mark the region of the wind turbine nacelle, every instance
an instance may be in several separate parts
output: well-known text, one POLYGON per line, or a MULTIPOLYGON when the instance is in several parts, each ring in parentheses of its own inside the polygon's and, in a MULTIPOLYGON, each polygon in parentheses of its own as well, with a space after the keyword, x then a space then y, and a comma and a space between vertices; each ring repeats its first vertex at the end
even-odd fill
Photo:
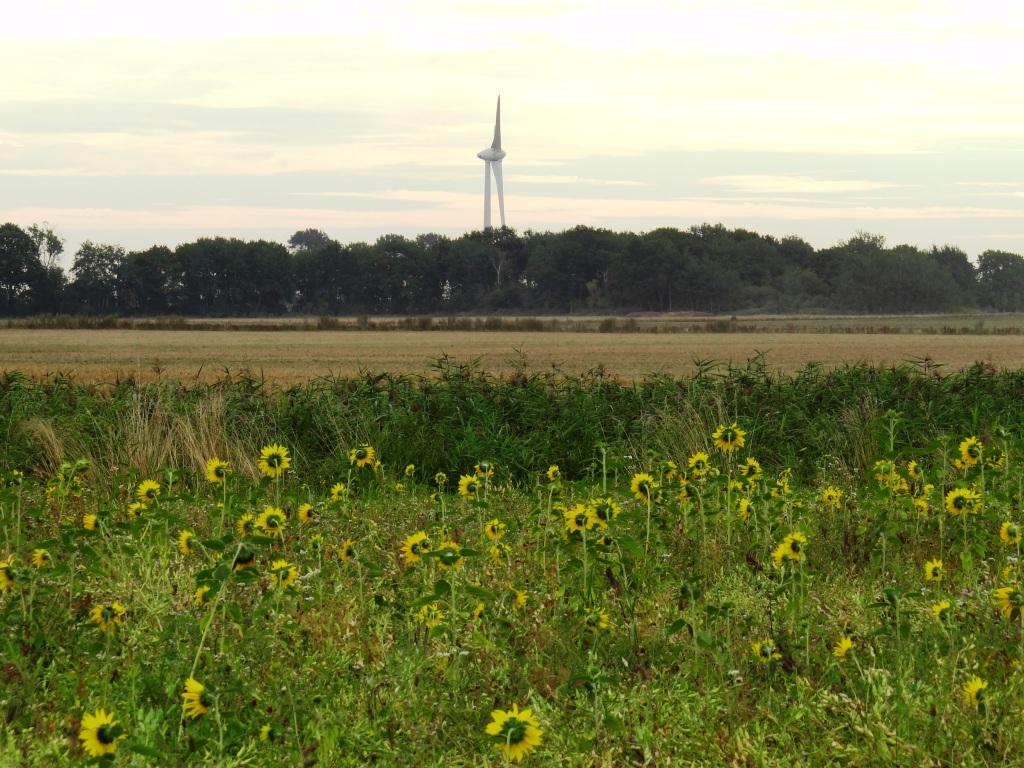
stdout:
POLYGON ((502 150, 489 147, 477 153, 477 157, 486 161, 501 161, 507 154, 502 150))

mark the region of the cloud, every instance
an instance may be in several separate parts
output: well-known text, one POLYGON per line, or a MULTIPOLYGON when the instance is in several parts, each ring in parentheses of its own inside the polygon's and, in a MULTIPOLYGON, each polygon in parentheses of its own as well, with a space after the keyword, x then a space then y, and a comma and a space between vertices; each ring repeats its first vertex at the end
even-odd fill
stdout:
POLYGON ((872 191, 910 185, 879 181, 850 179, 846 180, 824 180, 802 175, 731 175, 700 178, 701 183, 713 186, 724 187, 734 191, 769 194, 828 194, 872 191))

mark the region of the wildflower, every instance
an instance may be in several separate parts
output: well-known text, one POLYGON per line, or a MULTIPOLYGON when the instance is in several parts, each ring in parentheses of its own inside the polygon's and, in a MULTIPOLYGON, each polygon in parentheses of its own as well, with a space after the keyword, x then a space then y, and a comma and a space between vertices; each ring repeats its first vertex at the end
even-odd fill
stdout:
POLYGON ((1000 470, 1005 469, 1007 460, 1004 452, 1000 450, 997 450, 992 453, 985 456, 985 464, 989 469, 996 470, 1000 470))
POLYGON ((970 488, 954 488, 947 493, 945 499, 945 506, 949 514, 956 516, 965 515, 969 513, 975 513, 979 511, 981 497, 979 493, 970 488))
POLYGON ((506 525, 495 517, 484 525, 484 532, 487 538, 492 541, 498 541, 505 535, 506 529, 506 525))
POLYGON ((253 535, 255 532, 255 520, 251 514, 246 513, 240 516, 236 521, 235 526, 236 532, 239 537, 244 537, 253 535))
POLYGON ((429 629, 432 629, 440 624, 445 619, 445 614, 440 603, 435 601, 420 608, 417 614, 417 620, 429 629))
POLYGON ((510 548, 500 540, 490 547, 489 553, 492 559, 496 562, 503 562, 508 560, 510 553, 510 548))
POLYGON ((330 488, 330 500, 333 502, 337 502, 344 499, 347 489, 345 484, 341 482, 337 482, 330 488))
POLYGON ((474 465, 474 472, 475 476, 481 479, 489 479, 493 477, 495 472, 493 464, 487 461, 483 461, 474 465))
POLYGON ((370 445, 365 443, 353 448, 349 452, 349 460, 351 464, 359 468, 369 467, 373 467, 376 461, 376 450, 370 445))
POLYGON ((486 609, 486 604, 482 601, 478 601, 478 602, 471 613, 471 619, 474 621, 479 621, 485 613, 486 609))
POLYGON ((282 589, 286 589, 293 585, 298 578, 298 568, 284 559, 279 559, 272 562, 271 567, 271 579, 274 586, 282 589))
POLYGON ((258 531, 263 535, 270 538, 283 537, 284 530, 287 526, 287 519, 282 509, 268 505, 262 512, 256 522, 255 526, 258 531))
POLYGON ((680 478, 680 489, 675 498, 681 504, 685 504, 689 502, 691 498, 688 481, 683 478, 680 478))
POLYGON ((78 736, 83 748, 91 758, 100 758, 106 755, 113 755, 116 751, 118 741, 126 736, 112 712, 108 713, 101 708, 92 713, 88 713, 83 716, 80 730, 78 736))
POLYGON ((658 494, 659 485, 649 473, 641 472, 634 475, 631 480, 630 489, 636 499, 641 501, 652 502, 657 498, 658 494))
POLYGON ((434 476, 434 481, 435 485, 441 488, 447 484, 448 478, 446 474, 442 471, 438 471, 434 476))
POLYGON ((411 565, 419 562, 424 554, 430 551, 430 542, 425 532, 421 530, 413 534, 406 538, 401 548, 401 554, 406 565, 411 565))
POLYGON ((212 700, 204 685, 191 676, 185 681, 182 697, 183 716, 194 720, 207 713, 212 705, 212 700))
POLYGON ((528 594, 526 590, 520 590, 510 586, 510 590, 512 597, 512 604, 514 608, 521 609, 526 607, 528 600, 528 594))
POLYGON ((254 568, 256 563, 256 557, 255 552, 243 544, 238 550, 232 561, 232 567, 233 571, 238 572, 254 568))
POLYGON ((879 484, 886 486, 891 486, 892 480, 895 475, 896 470, 894 462, 884 459, 875 462, 873 466, 874 477, 879 484))
POLYGON ((854 647, 854 644, 851 637, 843 635, 837 640, 833 648, 833 655, 840 661, 844 661, 848 652, 854 647))
POLYGON ((688 458, 688 467, 692 475, 696 479, 702 477, 710 471, 710 457, 707 452, 699 451, 688 458))
POLYGON ((311 536, 309 540, 309 544, 312 550, 318 552, 322 549, 324 540, 322 534, 316 533, 311 536))
POLYGON ((742 498, 738 500, 737 507, 737 514, 739 518, 745 521, 748 520, 753 510, 752 501, 748 498, 742 498))
POLYGON ((474 499, 478 496, 479 490, 479 484, 477 475, 462 475, 459 480, 458 491, 461 496, 468 499, 474 499))
POLYGON ((943 563, 941 559, 934 559, 926 562, 924 566, 925 581, 941 581, 944 574, 943 563))
POLYGON ((781 567, 786 559, 798 561, 804 560, 805 555, 803 550, 807 542, 806 536, 800 532, 794 532, 787 535, 773 551, 773 560, 776 566, 781 567))
POLYGON ((913 506, 914 508, 920 516, 927 516, 930 509, 930 506, 927 498, 923 496, 913 498, 913 506))
POLYGON ((764 664, 769 664, 782 658, 781 654, 772 640, 767 639, 765 640, 751 643, 753 653, 758 662, 764 664))
POLYGON ((843 492, 840 489, 830 485, 822 490, 820 496, 820 500, 826 505, 833 507, 837 507, 840 505, 843 492))
POLYGON ((755 484, 760 478, 762 474, 762 468, 758 460, 753 457, 747 457, 744 462, 738 469, 740 475, 744 477, 749 485, 755 484))
POLYGON ((596 516, 591 508, 584 504, 576 504, 565 509, 563 514, 564 520, 564 525, 566 534, 573 534, 588 530, 593 527, 597 520, 596 516))
POLYGON ((400 482, 396 482, 393 487, 396 494, 403 494, 405 491, 405 485, 400 482))
POLYGON ((1021 541, 1021 532, 1020 527, 1015 523, 1006 521, 1001 524, 999 534, 1000 538, 1003 543, 1009 545, 1019 545, 1021 541))
POLYGON ((1021 608, 1024 603, 1024 597, 1018 585, 1013 584, 1005 587, 998 588, 993 595, 993 599, 1003 616, 1009 621, 1013 621, 1019 619, 1021 615, 1021 608))
POLYGON ((587 505, 592 509, 598 521, 602 524, 606 524, 617 517, 621 512, 621 506, 611 497, 591 499, 587 505))
POLYGON ((415 474, 416 468, 414 464, 410 463, 405 466, 403 473, 406 478, 413 478, 415 474))
POLYGON ((976 436, 971 436, 960 442, 959 446, 960 458, 961 462, 964 467, 972 467, 978 464, 981 458, 982 454, 983 445, 976 436))
POLYGON ((541 743, 543 733, 529 708, 520 710, 515 702, 509 711, 497 709, 491 712, 491 722, 486 725, 485 732, 493 738, 493 743, 506 760, 519 762, 531 751, 541 743))
POLYGON ((948 621, 951 604, 949 600, 942 600, 931 606, 931 612, 934 618, 940 622, 948 621))
POLYGON ((208 585, 201 585, 194 591, 193 602, 198 606, 205 606, 209 600, 208 595, 212 588, 208 585))
POLYGON ((177 546, 180 553, 186 556, 192 554, 191 540, 195 537, 192 531, 186 530, 182 530, 177 537, 177 546))
POLYGON ((435 553, 439 561, 440 567, 444 570, 456 569, 461 568, 464 562, 464 558, 461 554, 461 547, 458 543, 449 540, 441 543, 435 553))
POLYGON ((731 453, 744 446, 745 442, 745 432, 739 428, 737 423, 733 422, 730 426, 719 425, 712 435, 715 447, 724 453, 731 453))
POLYGON ((230 469, 229 464, 215 457, 209 460, 206 465, 206 477, 209 482, 215 484, 223 484, 230 469))
POLYGON ((665 480, 669 482, 675 480, 678 475, 678 466, 673 460, 664 460, 659 467, 659 475, 665 480))
POLYGON ((350 538, 346 538, 338 549, 338 557, 344 562, 350 562, 356 559, 355 541, 350 538))
POLYGON ((610 618, 606 609, 595 607, 586 613, 583 618, 583 622, 584 626, 595 634, 603 630, 607 630, 610 625, 610 618))
POLYGON ((93 607, 90 612, 89 617, 92 622, 98 626, 101 631, 112 633, 124 620, 126 613, 126 608, 119 602, 115 601, 109 604, 100 603, 93 607))
POLYGON ((12 590, 16 583, 16 575, 14 569, 12 557, 0 562, 0 592, 12 590))
POLYGON ((90 513, 85 513, 82 518, 82 526, 84 530, 93 531, 96 529, 98 519, 96 514, 90 513))
POLYGON ((297 509, 297 515, 302 525, 307 525, 316 521, 316 511, 312 504, 308 503, 302 503, 297 509))
POLYGON ((140 483, 136 490, 136 496, 139 502, 147 506, 155 501, 159 495, 161 490, 160 484, 156 481, 147 479, 140 483))
POLYGON ((549 482, 553 482, 557 481, 560 477, 560 468, 555 464, 550 465, 545 474, 546 477, 549 482))
POLYGON ((983 691, 988 687, 988 683, 977 676, 973 676, 963 687, 962 694, 964 705, 976 709, 983 707, 983 691))
POLYGON ((277 736, 277 730, 273 724, 267 723, 261 726, 259 730, 259 740, 263 742, 272 742, 276 740, 277 736))
POLYGON ((788 469, 783 471, 776 480, 774 485, 771 489, 771 496, 774 498, 783 498, 789 495, 791 490, 790 485, 791 472, 788 469))
POLYGON ((39 568, 47 567, 52 564, 52 558, 48 550, 41 548, 37 548, 32 551, 31 563, 34 567, 39 568))
POLYGON ((909 460, 906 464, 907 475, 912 479, 920 479, 921 475, 921 471, 918 462, 915 460, 909 460))
POLYGON ((136 520, 140 514, 147 509, 147 505, 141 502, 133 502, 128 505, 127 510, 128 519, 132 521, 136 520))
POLYGON ((277 444, 272 444, 262 448, 257 465, 262 475, 274 479, 280 478, 290 468, 291 464, 288 447, 277 444))

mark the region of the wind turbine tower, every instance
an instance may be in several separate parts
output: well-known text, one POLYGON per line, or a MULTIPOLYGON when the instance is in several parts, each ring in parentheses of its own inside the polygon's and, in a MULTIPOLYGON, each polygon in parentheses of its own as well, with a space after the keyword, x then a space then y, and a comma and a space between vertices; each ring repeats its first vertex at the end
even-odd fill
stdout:
POLYGON ((484 229, 491 228, 491 175, 493 171, 497 193, 501 225, 505 227, 505 220, 502 167, 501 162, 506 155, 501 146, 500 115, 500 95, 497 102, 496 115, 493 140, 491 146, 477 153, 477 157, 485 161, 484 209, 484 229))

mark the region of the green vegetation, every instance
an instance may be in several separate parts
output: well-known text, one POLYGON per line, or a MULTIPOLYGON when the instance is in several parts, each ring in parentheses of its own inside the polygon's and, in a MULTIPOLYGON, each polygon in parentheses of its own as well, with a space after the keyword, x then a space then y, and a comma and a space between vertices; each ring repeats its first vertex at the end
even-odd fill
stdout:
POLYGON ((925 250, 907 245, 887 246, 882 237, 861 233, 836 246, 817 250, 798 237, 777 238, 706 223, 685 231, 664 227, 637 235, 580 226, 560 233, 490 229, 452 238, 430 233, 411 238, 386 234, 373 243, 342 244, 313 229, 295 233, 287 247, 280 243, 209 237, 171 249, 161 246, 130 253, 119 246, 85 242, 75 255, 69 276, 53 264, 62 242, 51 230, 0 225, 0 315, 73 314, 132 316, 411 315, 450 315, 470 313, 616 313, 630 311, 727 313, 823 311, 869 313, 953 312, 968 309, 1004 312, 1024 310, 1024 255, 995 251, 984 251, 973 264, 962 250, 946 245, 925 250))
POLYGON ((500 765, 521 756, 525 765, 987 766, 1020 764, 1024 655, 1020 551, 1024 372, 975 368, 943 377, 932 369, 850 367, 776 376, 758 365, 624 384, 596 372, 581 378, 521 373, 502 379, 442 360, 431 379, 368 375, 277 389, 243 377, 191 388, 177 383, 89 387, 61 377, 37 384, 9 371, 0 382, 0 423, 4 430, 0 506, 1 765, 53 766, 84 762, 89 753, 117 765, 500 765))

